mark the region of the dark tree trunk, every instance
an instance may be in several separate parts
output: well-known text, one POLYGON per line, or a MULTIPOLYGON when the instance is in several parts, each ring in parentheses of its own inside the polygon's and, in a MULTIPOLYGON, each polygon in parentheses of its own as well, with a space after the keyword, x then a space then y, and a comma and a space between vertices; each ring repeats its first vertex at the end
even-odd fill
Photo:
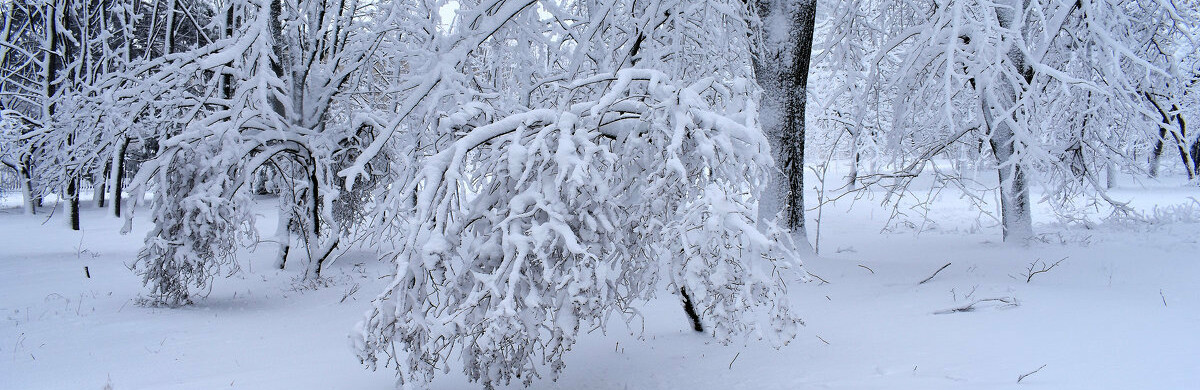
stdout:
POLYGON ((66 206, 68 210, 69 225, 71 229, 76 231, 80 230, 79 201, 78 187, 79 183, 79 178, 72 176, 68 180, 65 197, 67 202, 66 206))
POLYGON ((107 178, 107 174, 111 169, 111 162, 105 164, 104 169, 102 169, 100 173, 94 175, 93 196, 96 202, 96 206, 98 209, 102 209, 106 207, 106 202, 107 186, 108 182, 107 178))
POLYGON ((118 145, 118 149, 114 152, 111 175, 112 205, 113 212, 116 217, 121 217, 123 200, 122 197, 126 160, 126 153, 131 139, 126 137, 118 145))
POLYGON ((1195 179, 1196 177, 1200 177, 1200 162, 1197 162, 1197 155, 1200 150, 1200 137, 1188 148, 1186 144, 1187 132, 1187 127, 1185 119, 1182 113, 1176 113, 1176 120, 1179 130, 1177 141, 1179 145, 1180 154, 1188 174, 1189 180, 1195 179))
POLYGON ((760 203, 760 219, 770 219, 782 212, 784 224, 791 229, 797 245, 808 247, 804 213, 805 120, 808 78, 815 24, 816 0, 794 2, 762 0, 757 3, 756 11, 763 24, 763 35, 768 43, 754 57, 754 65, 757 81, 763 89, 764 132, 770 141, 778 167, 760 203), (773 18, 771 13, 786 12, 786 18, 773 18), (776 26, 771 23, 787 23, 787 26, 776 26), (787 34, 783 37, 772 36, 772 34, 787 34))
POLYGON ((1197 176, 1200 176, 1200 138, 1199 138, 1191 144, 1190 149, 1190 154, 1193 166, 1193 172, 1195 172, 1197 176))
POLYGON ((1151 155, 1149 157, 1150 160, 1148 168, 1148 176, 1155 179, 1158 175, 1158 169, 1161 157, 1165 144, 1165 138, 1167 134, 1167 130, 1160 127, 1159 135, 1155 142, 1151 155))
MULTIPOLYGON (((222 77, 221 85, 222 89, 222 94, 225 99, 232 99, 234 92, 233 79, 230 73, 226 72, 222 77)), ((233 37, 234 31, 234 9, 232 5, 227 5, 225 17, 225 27, 224 36, 227 38, 233 37)))
POLYGON ((699 332, 703 332, 704 330, 702 323, 689 295, 685 288, 681 287, 680 292, 685 312, 692 323, 694 331, 699 332))
POLYGON ((1143 94, 1156 109, 1161 116, 1161 124, 1158 137, 1155 141, 1155 145, 1150 158, 1149 177, 1157 177, 1161 157, 1166 147, 1168 133, 1176 145, 1189 179, 1195 179, 1197 172, 1195 165, 1195 154, 1190 152, 1186 143, 1187 126, 1183 116, 1179 111, 1179 107, 1173 104, 1170 112, 1164 110, 1152 93, 1147 92, 1143 94), (1179 133, 1169 131, 1172 121, 1172 116, 1175 120, 1175 125, 1179 128, 1179 133))

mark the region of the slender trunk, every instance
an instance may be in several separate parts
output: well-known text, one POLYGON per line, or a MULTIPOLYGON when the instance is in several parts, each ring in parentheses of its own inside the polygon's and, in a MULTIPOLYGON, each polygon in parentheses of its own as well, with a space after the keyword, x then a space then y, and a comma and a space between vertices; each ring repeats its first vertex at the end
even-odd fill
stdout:
POLYGON ((176 39, 175 38, 176 23, 177 5, 177 0, 169 0, 169 4, 167 10, 167 14, 166 23, 164 31, 164 45, 163 50, 167 55, 175 52, 176 39))
POLYGON ((1176 137, 1181 157, 1188 174, 1189 180, 1193 180, 1200 175, 1200 162, 1197 162, 1197 143, 1200 143, 1200 138, 1193 142, 1190 148, 1186 145, 1187 133, 1187 126, 1183 114, 1176 109, 1177 114, 1175 116, 1179 131, 1176 137))
POLYGON ((117 217, 121 217, 123 199, 122 197, 127 148, 130 142, 130 138, 126 137, 119 143, 117 148, 114 152, 111 167, 110 178, 111 176, 111 192, 113 214, 117 217))
POLYGON ((309 161, 310 165, 309 172, 310 187, 307 202, 309 207, 310 219, 311 223, 310 238, 308 243, 309 263, 310 269, 308 274, 320 278, 321 270, 324 262, 336 247, 337 241, 330 236, 328 243, 322 243, 321 238, 320 191, 319 193, 320 184, 316 169, 315 161, 309 161))
POLYGON ((1161 123, 1158 137, 1155 142, 1154 148, 1150 157, 1149 172, 1150 177, 1157 177, 1161 158, 1166 146, 1167 137, 1169 133, 1178 151, 1189 180, 1196 178, 1195 158, 1189 151, 1186 142, 1187 127, 1183 115, 1179 111, 1179 106, 1173 104, 1169 112, 1162 107, 1153 94, 1146 92, 1143 94, 1161 116, 1161 123), (1178 128, 1178 132, 1169 130, 1173 120, 1178 128))
POLYGON ((276 261, 276 265, 278 269, 285 269, 287 257, 290 251, 291 233, 291 227, 293 216, 292 205, 293 201, 292 188, 281 187, 279 191, 279 206, 278 227, 274 235, 276 241, 279 246, 278 257, 276 261))
POLYGON ((104 166, 106 167, 98 173, 94 174, 93 196, 98 209, 102 209, 106 207, 107 182, 107 173, 111 168, 111 161, 104 166))
POLYGON ((685 312, 690 320, 692 324, 694 331, 703 333, 704 329, 697 311, 694 306, 690 297, 685 288, 680 287, 680 292, 685 312))
POLYGON ((1161 157, 1164 147, 1165 142, 1164 142, 1167 132, 1166 128, 1160 128, 1160 132, 1150 156, 1149 157, 1149 165, 1148 173, 1149 177, 1154 178, 1158 177, 1158 168, 1160 164, 1161 157))
POLYGON ((1115 188, 1118 184, 1118 170, 1114 163, 1110 162, 1106 164, 1106 188, 1111 189, 1115 188))
POLYGON ((325 262, 337 248, 340 240, 336 237, 331 237, 320 249, 312 264, 312 275, 319 279, 320 278, 322 269, 325 262))
POLYGON ((78 189, 79 181, 78 177, 72 175, 68 178, 68 182, 65 193, 66 201, 66 205, 65 205, 68 216, 69 227, 73 230, 77 231, 80 230, 79 207, 79 198, 78 189))
POLYGON ((849 172, 846 176, 845 188, 850 191, 857 190, 857 177, 859 174, 859 166, 861 162, 861 154, 858 150, 859 140, 860 137, 858 133, 852 133, 851 145, 853 152, 853 159, 849 168, 849 172))
MULTIPOLYGON (((283 38, 283 29, 281 20, 283 15, 283 9, 282 0, 270 0, 270 16, 269 26, 271 33, 272 40, 271 44, 275 59, 270 64, 271 70, 275 75, 287 83, 289 78, 286 73, 285 66, 288 62, 287 52, 285 47, 286 43, 283 38)), ((286 117, 285 102, 279 100, 277 96, 271 96, 270 99, 273 110, 281 116, 286 117)))
MULTIPOLYGON (((225 99, 232 99, 234 92, 234 90, 232 74, 227 71, 221 76, 221 84, 222 94, 225 99)), ((225 28, 224 33, 226 38, 233 37, 234 31, 234 9, 232 5, 227 5, 225 17, 225 28)))
POLYGON ((19 166, 18 174, 21 182, 23 201, 25 214, 30 215, 35 215, 40 204, 39 199, 34 196, 35 192, 33 186, 32 169, 28 161, 23 161, 19 166))
POLYGON ((1198 138, 1190 145, 1190 154, 1193 166, 1193 171, 1196 172, 1198 177, 1200 177, 1200 138, 1198 138))

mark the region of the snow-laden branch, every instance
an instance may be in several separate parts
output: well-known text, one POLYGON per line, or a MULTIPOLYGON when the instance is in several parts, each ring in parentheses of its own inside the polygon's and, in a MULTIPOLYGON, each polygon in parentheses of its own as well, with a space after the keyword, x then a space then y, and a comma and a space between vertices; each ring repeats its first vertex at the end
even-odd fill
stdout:
POLYGON ((633 311, 632 305, 653 295, 662 271, 672 285, 685 287, 720 341, 728 341, 749 333, 784 343, 792 337, 798 320, 790 313, 782 287, 783 271, 799 262, 781 230, 760 231, 756 224, 755 194, 764 181, 771 162, 764 136, 746 122, 745 108, 717 91, 735 90, 714 80, 682 87, 661 71, 627 69, 591 80, 614 79, 596 100, 550 109, 535 109, 506 116, 475 127, 423 162, 420 172, 403 188, 388 195, 386 211, 411 206, 412 214, 401 234, 395 281, 378 298, 355 340, 361 358, 370 366, 394 363, 405 380, 427 381, 454 356, 460 356, 467 374, 489 386, 521 377, 528 383, 547 364, 553 377, 562 367, 562 354, 570 348, 580 330, 603 327, 609 314, 633 311), (626 130, 613 138, 597 131, 606 114, 635 101, 642 108, 618 126, 626 130))

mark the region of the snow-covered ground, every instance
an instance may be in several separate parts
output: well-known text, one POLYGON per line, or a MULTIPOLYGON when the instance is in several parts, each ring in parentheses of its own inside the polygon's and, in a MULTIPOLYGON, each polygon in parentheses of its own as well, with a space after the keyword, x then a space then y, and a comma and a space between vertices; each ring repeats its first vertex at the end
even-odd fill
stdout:
MULTIPOLYGON (((1022 248, 1000 243, 998 227, 950 190, 942 194, 929 216, 936 223, 892 223, 888 232, 881 232, 890 213, 873 195, 854 202, 848 197, 822 210, 821 256, 806 263, 815 281, 790 285, 795 305, 807 323, 793 343, 779 350, 754 341, 726 346, 690 331, 677 299, 665 292, 644 307, 644 320, 584 336, 568 356, 566 368, 558 382, 536 381, 534 389, 938 389, 942 388, 1141 389, 1200 389, 1200 201, 1200 189, 1169 183, 1130 183, 1112 194, 1150 215, 1174 206, 1174 218, 1159 218, 1151 223, 1109 222, 1087 227, 1057 223, 1043 205, 1036 210, 1040 240, 1022 248), (1035 269, 1063 260, 1057 267, 1026 280, 1030 263, 1041 261, 1035 269), (925 283, 919 283, 947 263, 951 264, 925 283)), ((370 389, 390 389, 395 381, 392 371, 365 371, 351 352, 347 336, 394 269, 365 251, 352 252, 332 264, 320 284, 300 280, 301 267, 282 271, 269 268, 270 244, 242 256, 242 271, 231 278, 218 278, 208 297, 181 309, 146 308, 133 303, 144 288, 126 265, 137 252, 149 222, 139 218, 131 235, 118 235, 120 221, 90 206, 83 208, 83 232, 68 231, 62 213, 22 216, 18 197, 10 196, 0 201, 0 389, 370 389)), ((455 370, 433 383, 436 389, 476 389, 455 370)), ((273 231, 270 202, 262 202, 262 231, 273 231)))

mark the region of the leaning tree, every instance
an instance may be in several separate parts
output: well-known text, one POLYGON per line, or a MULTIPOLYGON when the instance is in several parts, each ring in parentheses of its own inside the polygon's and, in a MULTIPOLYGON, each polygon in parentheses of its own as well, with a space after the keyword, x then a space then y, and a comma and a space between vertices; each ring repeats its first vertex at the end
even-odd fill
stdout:
MULTIPOLYGON (((394 364, 401 379, 419 388, 457 359, 468 378, 489 388, 518 378, 526 384, 541 376, 556 377, 563 367, 563 357, 582 331, 605 328, 613 315, 627 321, 637 317, 636 304, 655 296, 662 282, 695 310, 697 326, 724 343, 752 334, 782 345, 792 338, 799 321, 788 307, 783 280, 796 278, 785 270, 798 264, 790 233, 769 222, 758 225, 758 199, 774 168, 769 144, 758 121, 758 89, 752 78, 750 12, 741 1, 498 1, 460 1, 458 14, 448 28, 414 31, 405 42, 427 54, 408 62, 410 100, 397 111, 423 120, 399 117, 385 134, 425 134, 430 142, 407 150, 419 154, 398 170, 392 185, 379 187, 371 216, 376 242, 397 246, 386 255, 398 264, 393 281, 377 299, 353 338, 360 357, 369 367, 394 364)), ((440 3, 401 9, 398 29, 427 17, 440 3)), ((357 162, 342 172, 352 189, 363 168, 357 162)), ((358 157, 362 163, 384 147, 379 139, 358 157)))

